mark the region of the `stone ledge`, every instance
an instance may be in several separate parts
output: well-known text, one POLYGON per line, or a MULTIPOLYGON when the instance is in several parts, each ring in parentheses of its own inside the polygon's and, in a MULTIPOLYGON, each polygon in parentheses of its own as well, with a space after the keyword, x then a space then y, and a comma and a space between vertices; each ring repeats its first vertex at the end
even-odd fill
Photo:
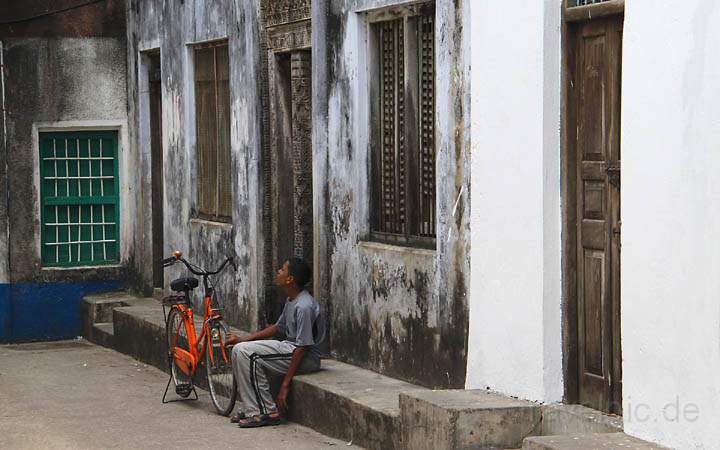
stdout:
MULTIPOLYGON (((341 362, 325 359, 321 371, 313 374, 296 376, 293 381, 289 415, 291 420, 331 436, 373 449, 400 449, 402 445, 398 392, 412 392, 426 389, 341 362), (322 407, 299 408, 295 405, 322 405, 322 407)), ((165 323, 161 304, 155 299, 137 299, 132 306, 115 306, 112 311, 114 333, 111 346, 116 350, 130 355, 143 362, 168 372, 168 366, 165 336, 165 323)), ((203 366, 195 378, 199 387, 205 387, 203 366)), ((195 317, 198 331, 202 318, 195 317)), ((109 341, 96 340, 103 346, 109 341)), ((243 331, 233 329, 237 334, 243 331)), ((273 384, 277 387, 277 378, 273 384)))
POLYGON ((622 417, 605 414, 599 411, 580 405, 558 404, 542 406, 543 417, 541 435, 589 434, 590 433, 623 433, 622 417))
MULTIPOLYGON (((524 437, 542 434, 582 431, 615 431, 616 421, 598 412, 575 405, 555 405, 543 406, 484 391, 451 390, 434 391, 338 361, 325 359, 321 372, 294 377, 289 415, 292 420, 328 435, 372 449, 509 448, 520 448, 524 437), (301 409, 297 405, 320 405, 301 409)), ((86 336, 92 341, 127 354, 167 372, 168 366, 165 336, 165 322, 161 304, 157 300, 138 298, 123 292, 86 297, 83 301, 83 320, 86 336), (112 322, 98 321, 110 317, 112 322)), ((628 442, 645 445, 639 449, 657 449, 661 448, 629 437, 621 433, 612 434, 532 437, 525 439, 524 449, 546 449, 615 448, 628 442), (587 439, 588 447, 577 447, 579 439, 587 439)), ((198 387, 207 387, 202 365, 196 379, 198 387)), ((196 329, 200 329, 202 317, 196 317, 196 329)), ((244 334, 239 330, 232 328, 233 333, 244 334)), ((272 386, 277 389, 277 377, 272 386)))
POLYGON ((297 376, 293 381, 291 410, 290 415, 291 419, 330 436, 353 442, 354 444, 373 449, 403 449, 400 416, 400 406, 398 394, 402 392, 418 392, 426 389, 361 368, 333 360, 323 360, 323 369, 317 373, 297 376), (297 408, 292 406, 301 404, 305 405, 314 404, 323 406, 320 408, 297 408))
POLYGON ((503 448, 517 448, 521 446, 524 438, 528 436, 538 434, 541 422, 541 406, 531 402, 519 400, 482 390, 448 390, 434 391, 427 391, 400 394, 401 421, 403 428, 403 438, 406 448, 415 450, 448 448, 459 449, 503 448))
POLYGON ((124 291, 114 291, 105 293, 88 295, 83 298, 81 302, 81 319, 83 335, 90 341, 105 346, 112 346, 99 340, 107 338, 102 331, 93 326, 100 323, 111 323, 113 320, 113 311, 116 307, 132 305, 137 303, 143 300, 124 291))
POLYGON ((94 343, 107 347, 114 348, 114 327, 112 322, 107 323, 95 323, 93 326, 93 333, 94 343))
POLYGON ((644 441, 634 438, 623 433, 595 433, 593 434, 581 434, 558 436, 548 436, 527 438, 523 444, 522 450, 612 450, 621 449, 644 450, 667 450, 666 448, 644 441))

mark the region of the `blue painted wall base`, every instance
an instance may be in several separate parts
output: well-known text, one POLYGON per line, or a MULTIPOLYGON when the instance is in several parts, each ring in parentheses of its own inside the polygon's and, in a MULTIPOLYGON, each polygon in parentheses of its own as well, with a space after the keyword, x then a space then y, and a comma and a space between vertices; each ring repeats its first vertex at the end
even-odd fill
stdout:
POLYGON ((72 338, 81 334, 80 301, 85 295, 122 289, 124 284, 119 281, 105 281, 101 282, 69 283, 28 283, 0 284, 0 342, 14 342, 52 340, 72 338))

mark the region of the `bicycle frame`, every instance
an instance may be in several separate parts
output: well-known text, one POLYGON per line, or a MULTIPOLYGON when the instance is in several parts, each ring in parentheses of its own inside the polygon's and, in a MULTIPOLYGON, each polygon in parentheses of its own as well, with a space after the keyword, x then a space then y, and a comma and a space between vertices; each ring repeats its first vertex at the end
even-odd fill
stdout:
MULTIPOLYGON (((191 377, 195 376, 199 364, 202 363, 205 352, 212 343, 212 338, 209 328, 209 323, 213 320, 220 320, 222 316, 218 315, 212 306, 212 299, 211 292, 206 292, 203 303, 204 313, 200 336, 198 338, 193 318, 193 308, 181 303, 176 304, 172 306, 171 310, 174 308, 179 310, 187 333, 189 352, 183 349, 174 346, 172 350, 174 359, 178 367, 187 375, 191 377)), ((221 351, 224 361, 228 363, 229 357, 223 344, 221 351)), ((172 342, 177 342, 180 326, 175 335, 172 342)), ((212 361, 213 355, 211 351, 210 356, 212 361)))
POLYGON ((216 270, 212 271, 201 268, 182 258, 182 252, 174 251, 173 256, 162 260, 164 268, 181 261, 191 273, 202 278, 204 288, 203 307, 203 318, 199 337, 195 326, 193 306, 189 295, 198 285, 197 280, 185 278, 173 281, 170 288, 178 293, 162 299, 163 313, 165 317, 170 375, 162 400, 163 403, 185 399, 192 393, 196 394, 194 400, 199 399, 193 383, 199 367, 205 361, 207 373, 207 379, 213 404, 218 412, 223 415, 228 415, 234 406, 237 395, 234 380, 228 401, 221 400, 216 390, 220 389, 224 392, 223 382, 213 377, 216 373, 231 375, 230 357, 223 338, 229 331, 220 314, 221 308, 213 308, 215 290, 208 277, 220 274, 229 263, 237 272, 237 267, 232 257, 228 257, 216 270), (174 379, 175 391, 180 398, 166 401, 168 389, 174 379), (179 343, 181 329, 185 330, 187 343, 179 343), (169 314, 165 314, 166 305, 170 307, 169 314))

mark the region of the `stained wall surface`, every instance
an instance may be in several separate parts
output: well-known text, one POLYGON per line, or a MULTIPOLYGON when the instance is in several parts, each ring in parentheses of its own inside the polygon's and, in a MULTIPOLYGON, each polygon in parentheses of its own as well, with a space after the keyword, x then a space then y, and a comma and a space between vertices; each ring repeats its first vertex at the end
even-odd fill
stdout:
POLYGON ((434 250, 416 249, 374 242, 369 238, 370 190, 368 174, 370 121, 378 119, 369 117, 368 78, 376 76, 369 68, 367 52, 367 11, 375 11, 404 2, 372 0, 317 0, 312 5, 313 41, 313 134, 315 235, 321 237, 316 243, 316 282, 330 311, 331 347, 339 359, 428 386, 447 387, 464 387, 467 351, 469 248, 469 160, 467 128, 469 101, 463 22, 469 2, 441 0, 435 2, 436 128, 437 238, 434 250))
MULTIPOLYGON (((147 52, 159 52, 161 63, 163 174, 164 250, 167 255, 178 248, 191 261, 203 267, 215 268, 228 256, 234 256, 238 264, 238 272, 228 271, 216 279, 216 286, 226 318, 232 323, 246 329, 257 328, 259 319, 258 303, 262 297, 262 258, 260 170, 262 121, 259 78, 260 54, 260 1, 213 1, 191 0, 180 2, 149 0, 132 0, 127 3, 128 31, 128 108, 131 133, 138 173, 143 175, 139 184, 140 193, 137 197, 138 233, 134 242, 135 266, 140 277, 138 284, 146 287, 152 284, 151 260, 152 218, 151 165, 148 96, 147 52), (229 43, 231 110, 231 154, 233 194, 232 222, 228 223, 201 220, 196 213, 196 157, 193 44, 225 39, 229 43)), ((165 287, 175 278, 187 273, 179 265, 165 271, 165 287)))
POLYGON ((85 8, 72 9, 63 14, 47 13, 64 6, 73 6, 69 0, 48 5, 8 3, 4 5, 0 35, 2 43, 5 118, 0 130, 3 134, 1 175, 3 185, 0 189, 3 205, 0 209, 0 283, 7 283, 0 291, 0 314, 4 315, 0 328, 0 340, 27 340, 77 336, 80 332, 78 306, 82 292, 119 288, 127 277, 123 263, 131 258, 128 244, 133 233, 132 210, 133 180, 127 170, 126 114, 124 3, 108 0, 85 8), (129 206, 121 215, 121 263, 114 267, 55 269, 42 267, 40 259, 39 155, 38 132, 46 129, 63 130, 87 129, 90 127, 118 130, 120 150, 120 202, 129 206), (31 322, 32 312, 42 311, 45 319, 31 322), (54 292, 46 286, 60 281, 63 286, 54 292), (58 335, 64 323, 67 327, 58 335))

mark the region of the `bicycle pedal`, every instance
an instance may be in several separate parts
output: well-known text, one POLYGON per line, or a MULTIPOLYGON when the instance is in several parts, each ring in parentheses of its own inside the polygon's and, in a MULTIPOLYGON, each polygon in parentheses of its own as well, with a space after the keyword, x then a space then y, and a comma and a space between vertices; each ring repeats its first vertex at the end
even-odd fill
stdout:
POLYGON ((182 397, 186 397, 189 396, 193 389, 192 384, 187 383, 189 384, 179 384, 175 386, 175 388, 176 394, 182 397))

